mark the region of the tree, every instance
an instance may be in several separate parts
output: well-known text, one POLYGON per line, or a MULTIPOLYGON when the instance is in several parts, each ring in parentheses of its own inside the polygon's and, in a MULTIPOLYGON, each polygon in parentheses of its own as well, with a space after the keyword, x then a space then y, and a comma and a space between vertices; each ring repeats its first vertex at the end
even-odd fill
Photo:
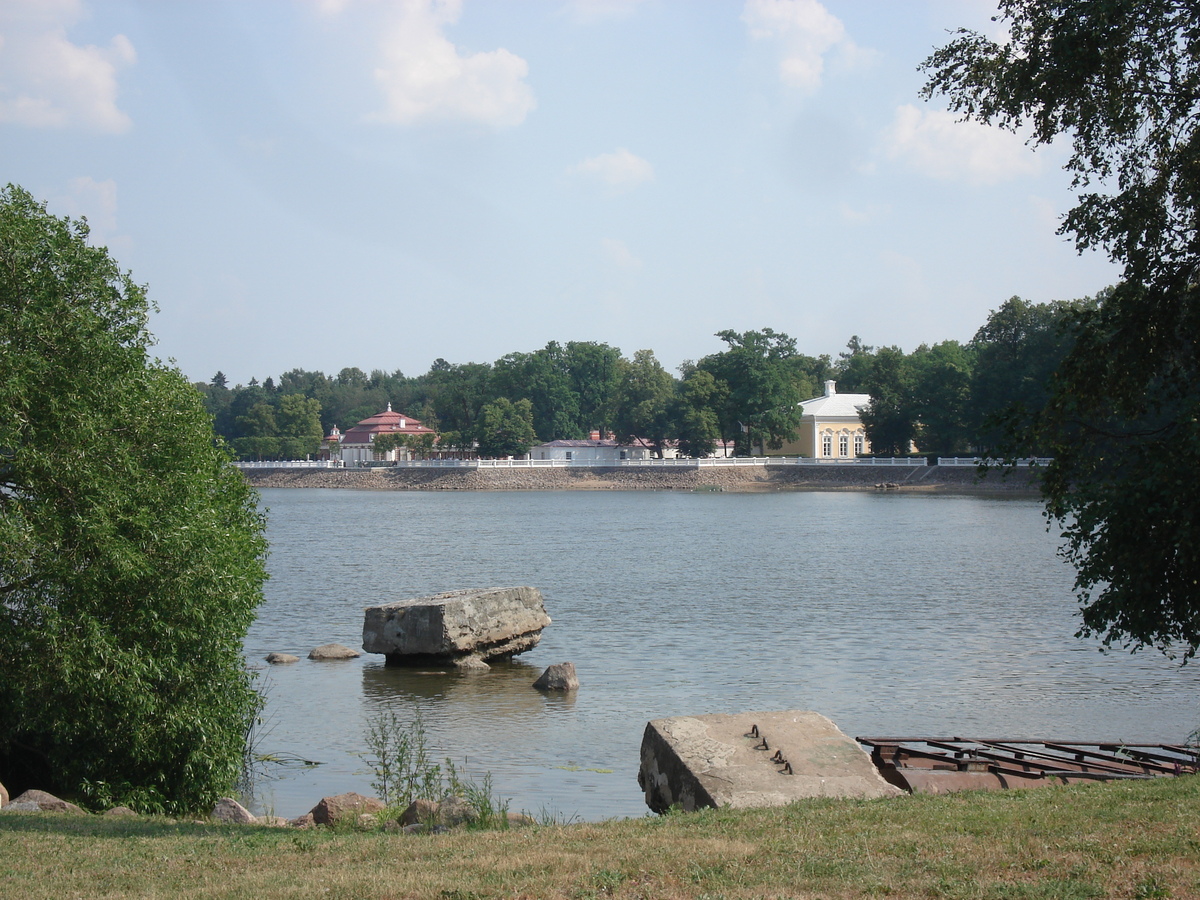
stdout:
POLYGON ((640 438, 653 446, 656 457, 663 458, 665 445, 675 431, 672 413, 672 403, 675 393, 674 379, 661 365, 650 350, 638 350, 631 361, 622 359, 617 390, 614 426, 617 439, 626 444, 640 438))
POLYGON ((620 384, 620 350, 603 343, 587 342, 568 342, 566 346, 565 361, 574 392, 578 398, 579 422, 584 431, 596 430, 603 434, 611 429, 615 400, 620 384))
POLYGON ((974 442, 968 411, 972 408, 971 381, 975 367, 974 352, 955 341, 947 340, 929 347, 922 345, 908 357, 914 378, 913 391, 917 415, 916 442, 920 452, 945 456, 954 456, 970 450, 974 442))
POLYGON ((905 354, 898 347, 883 347, 873 356, 871 368, 862 385, 871 396, 871 401, 861 415, 866 435, 875 454, 889 456, 904 456, 911 452, 911 446, 916 433, 918 412, 914 392, 914 373, 905 354))
POLYGON ((735 332, 727 329, 715 335, 729 345, 729 350, 703 358, 697 366, 711 373, 726 386, 724 407, 718 412, 723 437, 736 442, 739 455, 749 455, 757 440, 767 447, 778 449, 785 440, 794 440, 801 416, 799 404, 803 399, 793 375, 793 362, 796 358, 795 339, 767 328, 761 331, 735 332))
POLYGON ((681 382, 679 394, 676 401, 674 417, 677 423, 679 453, 688 457, 697 458, 711 456, 721 435, 717 410, 724 406, 727 385, 717 383, 711 372, 691 367, 681 382))
POLYGON ((324 436, 320 418, 320 401, 297 394, 285 394, 279 398, 279 409, 275 416, 285 458, 298 459, 316 453, 324 436))
POLYGON ((87 246, 87 223, 55 218, 22 189, 10 185, 0 192, 0 654, 4 671, 0 689, 0 774, 9 788, 42 787, 99 804, 121 802, 136 808, 182 812, 203 809, 234 786, 259 701, 242 659, 242 640, 261 600, 266 542, 255 495, 218 445, 198 391, 176 370, 148 358, 147 295, 102 249, 87 246))
POLYGON ((544 348, 531 353, 511 353, 496 361, 492 371, 493 387, 497 396, 515 400, 523 398, 530 400, 534 427, 540 441, 586 438, 586 432, 579 420, 579 397, 573 389, 571 377, 568 371, 565 350, 556 342, 551 341, 544 348))
POLYGON ((1074 344, 1060 365, 1048 400, 1031 433, 1055 457, 1042 481, 1048 516, 1064 527, 1064 555, 1075 565, 1083 619, 1081 633, 1136 649, 1149 646, 1190 658, 1200 646, 1200 480, 1193 477, 1200 465, 1200 340, 1200 284, 1200 6, 1181 0, 1000 0, 1000 15, 1009 35, 1004 44, 965 30, 925 61, 925 95, 946 94, 951 107, 968 118, 1013 129, 1029 125, 1034 146, 1068 136, 1073 152, 1065 165, 1080 196, 1059 230, 1074 237, 1078 249, 1104 249, 1123 269, 1123 282, 1097 305, 1073 312, 1074 344))
POLYGON ((483 458, 503 458, 511 456, 522 456, 528 453, 536 438, 533 422, 532 403, 527 398, 514 402, 502 396, 482 408, 476 435, 479 456, 483 458))
POLYGON ((485 403, 494 398, 490 394, 491 365, 472 363, 453 365, 441 359, 437 359, 425 378, 433 397, 433 405, 439 424, 439 430, 452 431, 467 435, 474 430, 480 411, 485 403))
POLYGON ((990 314, 986 323, 977 331, 970 345, 976 357, 971 387, 972 407, 977 444, 985 451, 1002 453, 1009 435, 1020 435, 1023 455, 1046 455, 1049 451, 1032 439, 1037 417, 1041 415, 1050 397, 1054 377, 1074 340, 1074 315, 1086 301, 1034 304, 1013 296, 990 314))
POLYGON ((843 392, 867 392, 867 383, 873 361, 874 347, 864 344, 858 335, 853 335, 846 344, 847 350, 839 354, 839 358, 834 370, 834 377, 838 384, 839 390, 843 392))

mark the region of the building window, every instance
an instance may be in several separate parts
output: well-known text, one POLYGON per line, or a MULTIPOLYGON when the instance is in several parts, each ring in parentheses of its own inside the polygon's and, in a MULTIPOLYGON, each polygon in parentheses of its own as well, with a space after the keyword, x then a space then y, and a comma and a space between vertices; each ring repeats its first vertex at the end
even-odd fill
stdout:
POLYGON ((566 451, 565 454, 565 459, 569 461, 570 460, 572 460, 572 451, 566 451))
POLYGON ((832 434, 824 434, 822 440, 822 457, 832 457, 832 434))
POLYGON ((854 448, 855 456, 863 455, 864 451, 864 437, 861 433, 854 436, 854 448))
POLYGON ((839 435, 839 457, 848 457, 849 453, 849 436, 845 434, 839 435))
POLYGON ((627 459, 627 451, 622 449, 619 453, 619 457, 622 461, 627 459))

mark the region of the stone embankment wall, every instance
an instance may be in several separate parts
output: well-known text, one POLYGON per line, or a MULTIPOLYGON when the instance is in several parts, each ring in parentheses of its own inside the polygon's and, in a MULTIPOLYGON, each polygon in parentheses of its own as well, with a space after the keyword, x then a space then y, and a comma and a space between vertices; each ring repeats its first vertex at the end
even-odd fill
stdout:
POLYGON ((248 480, 258 487, 311 488, 334 488, 364 490, 657 490, 746 492, 792 490, 871 490, 883 488, 925 492, 1028 493, 1036 491, 1035 473, 1027 469, 1014 471, 1005 478, 994 472, 981 481, 972 467, 815 466, 645 467, 629 466, 609 468, 596 467, 451 469, 445 468, 305 469, 265 469, 243 470, 248 480))

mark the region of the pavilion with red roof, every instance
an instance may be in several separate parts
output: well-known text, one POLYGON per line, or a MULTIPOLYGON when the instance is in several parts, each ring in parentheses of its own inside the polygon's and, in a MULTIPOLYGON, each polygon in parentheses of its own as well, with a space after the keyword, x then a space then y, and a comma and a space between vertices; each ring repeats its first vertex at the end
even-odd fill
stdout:
POLYGON ((408 447, 401 447, 378 454, 373 449, 374 442, 379 435, 396 434, 410 436, 433 435, 436 439, 436 432, 411 416, 393 411, 389 402, 386 410, 359 422, 343 434, 341 440, 341 455, 344 466, 356 466, 375 460, 394 461, 412 458, 408 447))

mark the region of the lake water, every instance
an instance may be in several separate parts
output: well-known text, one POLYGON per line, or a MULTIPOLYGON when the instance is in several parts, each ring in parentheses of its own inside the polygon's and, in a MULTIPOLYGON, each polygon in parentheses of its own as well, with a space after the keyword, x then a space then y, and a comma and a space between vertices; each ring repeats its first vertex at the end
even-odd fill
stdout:
POLYGON ((852 735, 947 735, 1179 742, 1200 723, 1200 666, 1181 667, 1153 652, 1100 654, 1094 641, 1079 641, 1070 567, 1060 561, 1036 500, 877 493, 480 492, 466 493, 264 489, 271 547, 266 601, 246 640, 247 657, 261 672, 268 703, 258 750, 322 763, 309 769, 277 767, 257 785, 256 809, 295 817, 325 795, 352 790, 371 794, 372 773, 361 760, 369 719, 390 707, 407 721, 419 710, 432 750, 477 778, 487 771, 514 809, 586 820, 647 814, 636 780, 641 734, 648 719, 676 715, 797 708, 817 710, 852 735), (312 647, 332 641, 360 649, 364 606, 452 589, 525 584, 541 589, 552 620, 538 648, 481 676, 385 668, 381 655, 319 664, 304 658, 312 647), (545 665, 574 661, 582 686, 575 697, 545 696, 530 687, 545 665), (266 666, 261 659, 277 649, 303 658, 290 666, 266 666))

